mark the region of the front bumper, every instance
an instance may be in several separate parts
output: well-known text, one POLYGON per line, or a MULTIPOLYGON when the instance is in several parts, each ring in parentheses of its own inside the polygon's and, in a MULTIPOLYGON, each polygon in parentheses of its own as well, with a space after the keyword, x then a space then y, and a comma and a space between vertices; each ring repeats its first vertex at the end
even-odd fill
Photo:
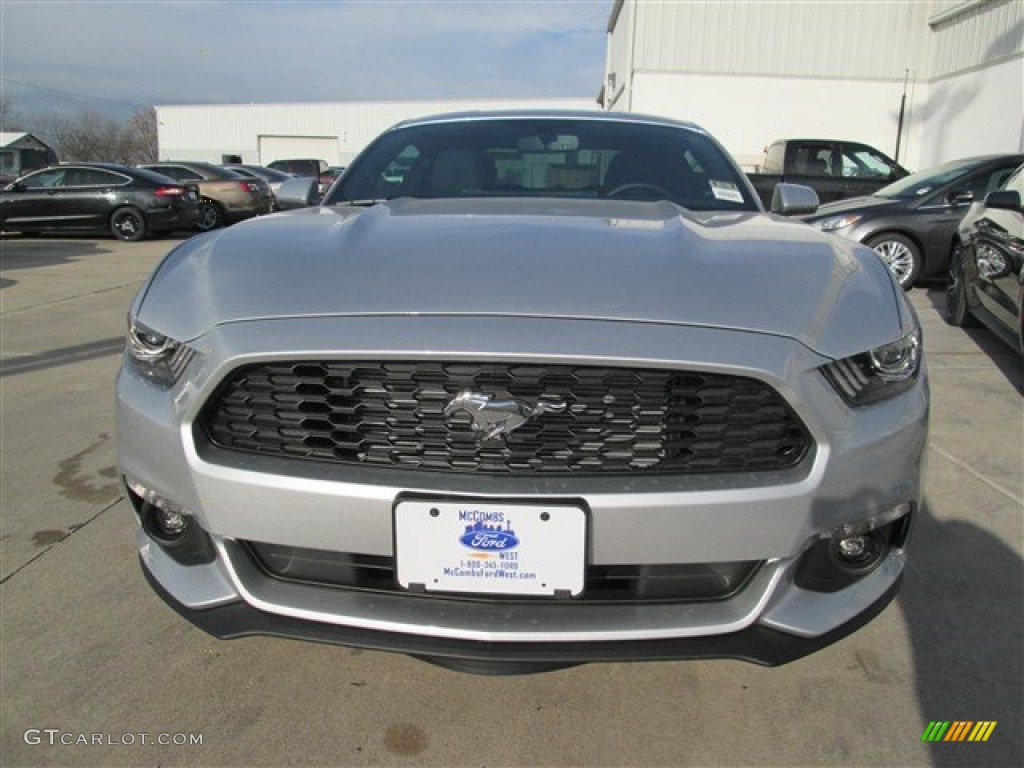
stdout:
POLYGON ((218 451, 197 451, 192 426, 200 407, 230 368, 267 357, 260 351, 267 342, 291 358, 317 359, 346 338, 346 354, 361 360, 388 348, 395 357, 417 355, 403 343, 443 356, 473 355, 452 345, 459 319, 418 317, 412 338, 403 318, 342 318, 223 326, 195 344, 201 354, 173 390, 159 390, 126 368, 118 380, 118 448, 121 473, 188 508, 212 542, 217 556, 208 564, 180 565, 142 531, 139 550, 148 577, 178 612, 219 637, 268 633, 438 657, 505 662, 570 663, 589 660, 730 657, 774 665, 802 656, 858 628, 893 598, 906 558, 900 541, 874 571, 836 592, 818 592, 798 587, 796 575, 802 554, 823 533, 906 504, 915 509, 921 492, 928 406, 925 380, 899 397, 852 412, 817 370, 824 360, 789 340, 737 332, 559 320, 561 333, 552 333, 549 321, 475 319, 474 328, 497 359, 513 354, 537 362, 565 355, 565 338, 575 339, 572 359, 603 363, 663 365, 666 358, 711 371, 741 371, 769 382, 788 399, 814 437, 815 452, 787 471, 679 477, 499 478, 346 467, 218 451), (244 541, 389 557, 394 555, 393 511, 396 499, 407 493, 529 500, 577 498, 589 509, 588 562, 601 565, 758 561, 762 565, 740 592, 706 602, 590 604, 464 600, 390 592, 364 591, 284 581, 268 575, 244 552, 244 541), (609 348, 623 351, 613 362, 598 351, 609 348))
POLYGON ((177 613, 205 632, 220 639, 265 635, 425 657, 433 661, 455 661, 453 666, 485 672, 519 671, 592 662, 733 659, 769 666, 778 666, 807 656, 832 644, 861 628, 883 611, 898 593, 902 577, 899 573, 877 598, 853 618, 814 638, 802 637, 760 624, 722 635, 676 638, 586 642, 496 642, 443 639, 427 635, 407 634, 329 624, 263 612, 240 600, 204 609, 192 609, 177 601, 151 572, 143 558, 142 569, 151 587, 177 613))

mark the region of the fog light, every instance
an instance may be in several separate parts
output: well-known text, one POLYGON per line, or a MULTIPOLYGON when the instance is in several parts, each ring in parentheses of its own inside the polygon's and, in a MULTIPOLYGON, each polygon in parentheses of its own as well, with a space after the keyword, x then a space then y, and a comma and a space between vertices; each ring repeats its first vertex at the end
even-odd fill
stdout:
POLYGON ((828 550, 829 559, 838 570, 851 575, 863 575, 873 570, 884 557, 888 550, 887 537, 883 532, 876 530, 868 533, 849 536, 833 539, 830 543, 828 550))
POLYGON ((794 581, 800 588, 820 592, 835 592, 847 587, 874 571, 884 561, 891 551, 904 546, 912 516, 912 504, 904 503, 855 523, 849 523, 820 533, 805 550, 795 572, 794 581))
POLYGON ((170 557, 181 565, 195 565, 213 562, 216 558, 216 552, 212 541, 193 512, 178 503, 160 495, 142 483, 128 476, 123 476, 127 495, 147 535, 170 557))
POLYGON ((839 556, 845 560, 855 560, 861 557, 865 552, 867 548, 867 542, 864 536, 858 536, 840 540, 837 545, 837 549, 839 556))
POLYGON ((179 511, 175 510, 162 509, 158 507, 154 507, 153 518, 154 523, 161 533, 170 538, 175 538, 180 536, 184 533, 188 526, 188 520, 186 516, 179 511))

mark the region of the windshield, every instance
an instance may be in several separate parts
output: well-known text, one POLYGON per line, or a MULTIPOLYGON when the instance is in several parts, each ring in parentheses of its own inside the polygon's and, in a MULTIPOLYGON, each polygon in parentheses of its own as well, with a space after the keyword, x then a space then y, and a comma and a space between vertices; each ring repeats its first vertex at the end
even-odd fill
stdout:
POLYGON ((703 133, 683 128, 595 119, 496 118, 433 123, 392 130, 379 137, 347 170, 340 183, 335 186, 325 204, 387 199, 405 196, 423 198, 520 197, 599 198, 648 201, 667 200, 693 210, 759 210, 742 176, 722 149, 703 133))
POLYGON ((924 196, 949 183, 969 173, 980 165, 976 159, 969 161, 960 160, 947 163, 907 176, 900 180, 886 186, 874 193, 877 196, 891 198, 912 199, 924 196))

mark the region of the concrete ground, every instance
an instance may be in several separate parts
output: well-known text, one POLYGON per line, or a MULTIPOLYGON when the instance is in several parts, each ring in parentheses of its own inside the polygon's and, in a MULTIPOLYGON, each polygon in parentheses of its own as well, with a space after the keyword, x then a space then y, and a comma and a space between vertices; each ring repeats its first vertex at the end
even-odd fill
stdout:
POLYGON ((914 534, 911 564, 899 600, 860 632, 815 655, 776 670, 735 662, 604 664, 533 676, 488 679, 450 672, 401 656, 266 638, 218 641, 202 634, 167 608, 147 586, 136 560, 133 519, 115 484, 111 393, 131 296, 172 240, 125 244, 108 240, 0 238, 0 397, 2 404, 0 531, 2 714, 0 765, 555 765, 1007 765, 1022 765, 1022 513, 1024 509, 1024 375, 1019 358, 984 331, 951 329, 941 321, 942 290, 915 289, 910 295, 923 323, 934 396, 926 504, 914 534), (992 720, 998 723, 987 743, 921 743, 922 732, 932 720, 992 720))

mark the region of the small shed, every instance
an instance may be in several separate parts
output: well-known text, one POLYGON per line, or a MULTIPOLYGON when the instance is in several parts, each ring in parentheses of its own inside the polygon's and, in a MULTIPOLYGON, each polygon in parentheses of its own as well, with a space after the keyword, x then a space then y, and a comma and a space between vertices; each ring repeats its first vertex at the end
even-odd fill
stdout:
POLYGON ((35 149, 52 152, 54 151, 44 142, 30 133, 22 132, 0 132, 0 149, 15 148, 20 149, 22 148, 35 149))
POLYGON ((58 160, 56 152, 48 145, 32 134, 24 132, 0 132, 0 184, 5 184, 31 171, 56 163, 58 160))

